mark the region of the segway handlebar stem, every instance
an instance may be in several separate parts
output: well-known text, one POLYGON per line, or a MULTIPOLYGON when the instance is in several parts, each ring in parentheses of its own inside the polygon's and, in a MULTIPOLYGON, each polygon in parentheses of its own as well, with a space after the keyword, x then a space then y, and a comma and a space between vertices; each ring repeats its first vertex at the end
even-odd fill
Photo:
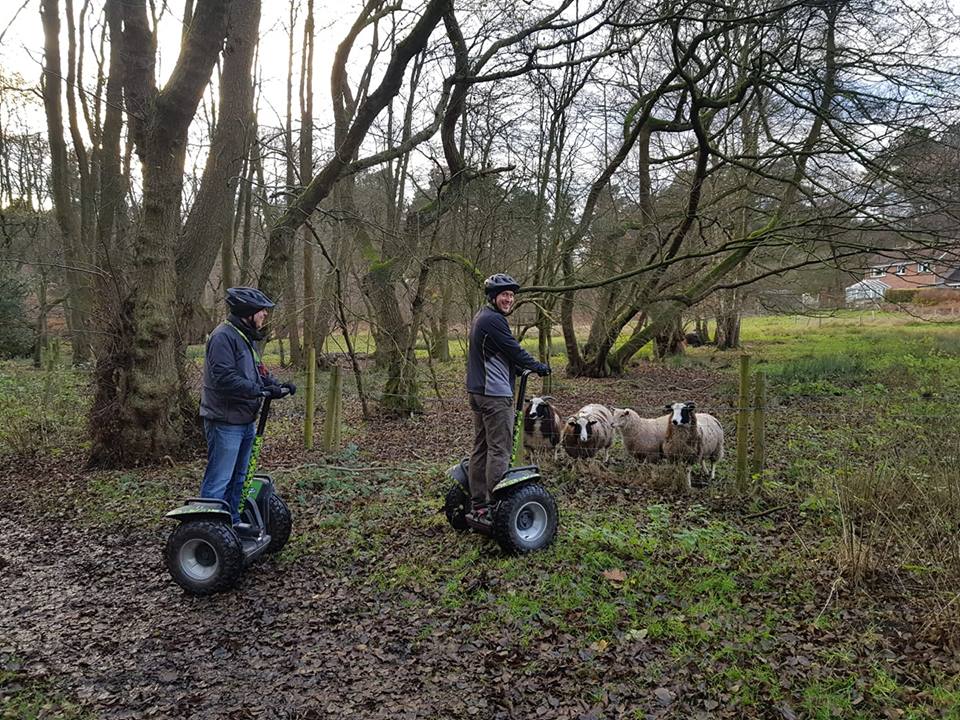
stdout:
POLYGON ((530 375, 534 374, 534 371, 527 369, 523 369, 520 373, 520 379, 516 402, 516 410, 518 413, 522 413, 527 384, 530 375))
POLYGON ((281 388, 281 395, 276 398, 264 397, 261 408, 257 429, 257 435, 262 436, 264 435, 267 418, 269 414, 272 400, 284 398, 292 394, 287 388, 281 388))

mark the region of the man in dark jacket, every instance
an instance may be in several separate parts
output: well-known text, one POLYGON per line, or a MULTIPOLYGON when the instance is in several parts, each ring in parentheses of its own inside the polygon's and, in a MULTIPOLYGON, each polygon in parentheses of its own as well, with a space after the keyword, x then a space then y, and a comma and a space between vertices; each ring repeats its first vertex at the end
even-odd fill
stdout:
POLYGON ((229 503, 235 524, 240 522, 239 511, 240 498, 255 435, 255 420, 264 397, 282 397, 285 389, 292 394, 296 388, 292 383, 281 383, 267 371, 260 359, 259 343, 263 338, 262 331, 268 312, 275 305, 265 294, 255 288, 237 287, 227 290, 228 319, 212 332, 206 345, 200 411, 207 441, 208 462, 200 490, 201 497, 219 498, 229 503))
POLYGON ((469 480, 473 518, 481 520, 487 517, 490 492, 508 468, 511 450, 514 418, 512 403, 516 367, 530 369, 542 376, 550 374, 550 367, 539 362, 523 349, 511 333, 506 317, 513 305, 515 294, 521 287, 509 274, 496 273, 485 280, 484 289, 488 302, 473 318, 470 333, 467 375, 467 387, 474 418, 475 436, 474 449, 469 462, 469 480))

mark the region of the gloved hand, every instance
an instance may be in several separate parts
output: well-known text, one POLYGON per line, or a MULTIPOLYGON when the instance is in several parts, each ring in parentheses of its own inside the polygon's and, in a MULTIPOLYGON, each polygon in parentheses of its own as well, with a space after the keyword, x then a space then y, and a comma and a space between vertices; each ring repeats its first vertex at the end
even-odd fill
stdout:
POLYGON ((538 375, 542 377, 549 376, 552 372, 550 366, 545 364, 541 363, 536 371, 538 375))
POLYGON ((297 389, 296 385, 292 382, 285 382, 280 384, 280 387, 287 389, 290 395, 294 395, 297 389))
POLYGON ((278 399, 285 395, 281 386, 273 385, 265 386, 261 392, 261 396, 265 398, 278 399))

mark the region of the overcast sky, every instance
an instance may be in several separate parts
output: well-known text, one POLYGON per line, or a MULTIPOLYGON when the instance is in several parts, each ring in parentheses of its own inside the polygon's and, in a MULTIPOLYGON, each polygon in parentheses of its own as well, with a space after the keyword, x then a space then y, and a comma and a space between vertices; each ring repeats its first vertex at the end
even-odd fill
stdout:
MULTIPOLYGON (((0 47, 0 66, 6 74, 19 73, 29 85, 39 81, 43 52, 43 36, 39 12, 40 0, 0 0, 0 32, 4 33, 0 47)), ((261 122, 279 125, 278 119, 285 111, 285 87, 289 16, 289 2, 285 0, 265 0, 262 5, 260 53, 263 88, 261 122)), ((314 73, 315 104, 320 113, 329 105, 329 73, 336 47, 360 7, 357 2, 338 2, 338 12, 331 12, 329 1, 315 0, 315 13, 317 32, 314 73)), ((164 16, 160 26, 158 80, 161 85, 172 68, 179 50, 184 0, 156 0, 158 9, 165 6, 164 16)), ((302 46, 302 26, 306 0, 300 0, 302 6, 297 21, 295 52, 302 46)), ((103 0, 92 0, 91 5, 102 22, 103 0)), ((94 69, 88 42, 88 54, 85 60, 86 71, 94 69)), ((75 12, 79 13, 84 0, 74 0, 75 12)), ((62 37, 61 44, 65 56, 66 40, 62 37)), ((64 22, 61 31, 64 36, 67 28, 64 22)), ((295 61, 295 74, 299 65, 298 57, 295 61)), ((65 3, 61 0, 61 15, 65 3)))

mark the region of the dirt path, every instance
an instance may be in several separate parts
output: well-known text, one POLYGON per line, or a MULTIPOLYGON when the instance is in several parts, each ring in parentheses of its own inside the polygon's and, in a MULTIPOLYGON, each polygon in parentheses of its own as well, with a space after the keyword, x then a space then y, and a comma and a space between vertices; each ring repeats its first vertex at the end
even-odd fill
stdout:
POLYGON ((23 672, 34 678, 56 678, 65 683, 65 690, 101 718, 171 717, 300 718, 357 716, 370 718, 513 717, 549 710, 549 717, 577 717, 590 711, 590 701, 566 686, 571 670, 563 650, 547 637, 520 654, 495 635, 465 640, 458 636, 456 618, 441 611, 405 608, 402 598, 389 603, 360 595, 350 575, 337 578, 320 566, 296 565, 280 568, 268 560, 244 577, 236 591, 210 598, 190 598, 173 587, 160 561, 163 537, 148 533, 99 537, 66 527, 18 524, 9 528, 3 553, 6 563, 0 573, 5 588, 0 608, 0 653, 17 658, 23 672))

